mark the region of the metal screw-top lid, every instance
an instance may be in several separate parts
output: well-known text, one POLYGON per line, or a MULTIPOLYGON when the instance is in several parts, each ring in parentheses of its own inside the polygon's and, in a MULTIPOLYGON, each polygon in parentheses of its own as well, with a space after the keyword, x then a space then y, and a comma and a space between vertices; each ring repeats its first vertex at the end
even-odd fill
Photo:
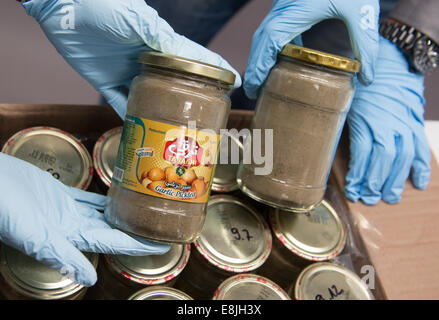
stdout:
POLYGON ((262 265, 267 259, 272 247, 272 240, 270 231, 268 226, 260 215, 249 206, 233 196, 217 195, 211 197, 208 203, 206 219, 201 234, 194 243, 195 246, 201 255, 218 268, 231 272, 247 272, 255 269, 262 265))
MULTIPOLYGON (((2 245, 0 251, 0 273, 8 284, 15 290, 24 296, 40 299, 61 299, 72 295, 82 289, 83 286, 75 283, 66 276, 64 276, 56 270, 48 267, 39 262, 33 258, 24 254, 19 251, 7 246, 2 245)), ((91 253, 83 253, 90 261, 96 269, 98 260, 98 255, 91 253)))
POLYGON ((121 255, 106 255, 105 258, 110 267, 117 273, 131 281, 147 285, 163 284, 173 279, 178 276, 187 264, 190 254, 190 244, 183 245, 173 244, 168 252, 162 255, 135 256, 121 255))
POLYGON ((296 299, 301 300, 373 300, 374 298, 369 289, 355 273, 344 267, 331 263, 321 262, 310 265, 302 271, 297 280, 294 289, 294 294, 296 299))
POLYGON ((360 70, 361 65, 358 61, 341 56, 328 53, 316 50, 295 45, 289 43, 284 46, 279 55, 281 55, 297 59, 303 61, 336 69, 349 72, 356 73, 360 70))
POLYGON ((215 173, 212 184, 212 191, 219 192, 231 192, 239 189, 237 181, 237 173, 239 165, 239 159, 242 152, 243 147, 241 143, 238 139, 231 135, 224 135, 221 139, 220 149, 219 153, 218 162, 216 166, 215 173), (220 163, 225 161, 223 160, 227 160, 227 163, 220 163))
POLYGON ((285 291, 272 281, 262 276, 251 274, 235 275, 227 279, 219 286, 214 295, 213 300, 292 300, 285 291))
POLYGON ((128 300, 193 300, 193 298, 181 291, 173 288, 161 286, 152 286, 154 287, 149 287, 141 290, 137 292, 128 298, 128 300))
POLYGON ((111 180, 113 173, 114 168, 117 158, 118 150, 122 133, 123 128, 122 126, 110 130, 104 133, 97 141, 94 148, 93 153, 93 163, 96 171, 101 180, 109 187, 111 184, 111 180))
POLYGON ((152 51, 145 51, 140 54, 138 61, 139 63, 151 66, 174 70, 188 73, 219 81, 229 85, 233 85, 236 77, 234 73, 226 69, 202 62, 181 57, 152 51))
POLYGON ((347 233, 344 225, 334 209, 326 201, 322 201, 321 204, 310 211, 305 213, 293 213, 271 208, 269 216, 271 226, 275 235, 289 250, 305 259, 315 261, 322 261, 331 259, 339 255, 345 246, 347 233))
POLYGON ((70 134, 61 130, 50 127, 33 127, 19 132, 12 136, 3 147, 2 152, 19 158, 35 165, 41 169, 47 171, 66 185, 79 188, 86 190, 90 184, 93 174, 93 169, 91 156, 85 147, 80 141, 70 134))

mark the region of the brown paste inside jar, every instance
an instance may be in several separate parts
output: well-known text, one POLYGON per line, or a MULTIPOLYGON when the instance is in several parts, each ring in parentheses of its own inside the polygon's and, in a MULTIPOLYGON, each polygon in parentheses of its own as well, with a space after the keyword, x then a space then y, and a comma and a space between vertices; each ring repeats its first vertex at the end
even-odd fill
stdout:
MULTIPOLYGON (((293 208, 299 210, 308 210, 319 203, 323 197, 327 178, 338 138, 343 126, 353 93, 352 74, 293 60, 288 58, 281 58, 268 77, 258 102, 255 116, 252 121, 252 129, 273 129, 273 171, 267 175, 255 175, 254 169, 261 166, 253 164, 245 164, 240 166, 238 180, 242 183, 241 188, 254 198, 285 209, 293 208)), ((262 152, 266 157, 265 137, 264 130, 262 130, 262 152)))

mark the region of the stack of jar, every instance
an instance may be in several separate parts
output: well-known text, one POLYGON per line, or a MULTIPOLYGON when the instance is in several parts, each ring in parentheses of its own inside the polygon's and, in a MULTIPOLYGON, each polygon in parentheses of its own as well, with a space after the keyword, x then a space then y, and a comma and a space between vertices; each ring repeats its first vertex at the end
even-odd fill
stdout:
MULTIPOLYGON (((262 149, 267 160, 272 149, 272 171, 264 175, 254 174, 261 165, 252 158, 250 163, 239 163, 216 164, 219 152, 232 157, 233 145, 244 154, 252 147, 252 135, 246 137, 244 144, 232 136, 220 136, 220 129, 225 128, 230 109, 229 89, 236 77, 230 71, 189 59, 147 51, 138 58, 143 72, 133 80, 123 129, 116 128, 105 133, 98 140, 93 151, 93 165, 101 183, 101 193, 108 193, 109 201, 104 213, 107 223, 122 231, 154 241, 171 243, 171 250, 163 256, 130 257, 126 256, 101 256, 98 266, 98 283, 87 292, 88 299, 291 299, 373 299, 372 295, 356 274, 341 266, 326 262, 338 256, 346 244, 346 228, 334 209, 323 197, 332 161, 353 93, 353 77, 360 65, 352 60, 289 44, 284 47, 261 92, 251 129, 262 129, 262 149), (266 129, 272 129, 273 144, 265 137, 266 129)), ((59 158, 42 150, 43 144, 35 140, 34 128, 20 133, 7 143, 3 151, 28 160, 62 179, 65 172, 83 172, 63 183, 87 189, 92 172, 90 156, 71 135, 63 139, 71 144, 58 150, 75 149, 69 159, 82 159, 73 163, 58 164, 59 158)), ((60 139, 60 130, 45 128, 44 134, 54 140, 60 139)), ((4 266, 0 271, 3 279, 10 279, 4 266)))

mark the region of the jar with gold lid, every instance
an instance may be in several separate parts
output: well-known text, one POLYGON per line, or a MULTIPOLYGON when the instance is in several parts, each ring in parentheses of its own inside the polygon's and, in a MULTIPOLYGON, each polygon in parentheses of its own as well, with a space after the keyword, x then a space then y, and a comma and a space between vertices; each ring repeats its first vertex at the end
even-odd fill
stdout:
MULTIPOLYGON (((70 279, 54 269, 47 267, 33 258, 26 255, 8 246, 1 245, 0 250, 0 292, 2 292, 6 299, 11 300, 79 300, 83 298, 88 288, 75 283, 70 279)), ((83 253, 96 269, 98 262, 98 254, 90 253, 83 253)))
POLYGON ((321 262, 312 264, 303 270, 295 283, 291 283, 288 293, 297 300, 374 300, 374 297, 367 286, 358 275, 345 267, 336 264, 325 262, 321 262))
POLYGON ((190 256, 190 245, 173 244, 168 252, 162 255, 135 256, 119 255, 101 255, 101 260, 98 267, 98 281, 88 292, 86 298, 94 300, 117 300, 126 299, 132 295, 137 291, 146 287, 155 286, 165 286, 172 287, 187 264, 190 256))
POLYGON ((359 69, 359 63, 347 58, 293 45, 288 43, 280 53, 276 64, 271 71, 262 89, 257 102, 255 114, 251 126, 251 136, 244 142, 244 150, 254 147, 252 140, 261 141, 261 149, 266 158, 265 163, 259 165, 254 158, 248 163, 241 162, 238 172, 238 183, 241 190, 249 196, 268 205, 288 211, 308 211, 320 203, 323 198, 329 173, 337 145, 352 99, 354 91, 353 77, 359 69), (259 139, 255 139, 255 130, 261 130, 259 139))
POLYGON ((138 59, 142 67, 142 73, 133 80, 128 101, 126 117, 111 185, 108 194, 109 201, 105 211, 105 218, 109 224, 126 232, 157 241, 181 243, 192 243, 200 233, 205 219, 205 211, 213 179, 220 139, 220 129, 225 128, 230 110, 230 100, 228 92, 235 79, 235 75, 230 71, 211 65, 179 57, 153 52, 143 52, 138 59))
POLYGON ((347 238, 347 231, 345 225, 333 207, 327 201, 323 200, 319 205, 309 212, 299 213, 283 212, 282 210, 274 208, 269 208, 268 217, 273 235, 273 247, 270 255, 265 264, 260 268, 259 273, 273 280, 287 291, 291 283, 295 281, 302 270, 307 266, 315 262, 332 260, 341 254, 344 250, 347 238))
POLYGON ((234 276, 227 279, 222 283, 220 285, 214 293, 213 300, 292 300, 284 290, 271 280, 255 274, 244 274, 234 276))
POLYGON ((272 240, 269 228, 260 213, 247 203, 238 198, 226 195, 216 195, 211 197, 208 204, 206 221, 200 236, 193 244, 191 258, 187 266, 176 283, 176 288, 181 289, 197 299, 210 299, 220 283, 230 276, 251 272, 256 273, 260 266, 264 264, 270 253, 272 245, 272 240))

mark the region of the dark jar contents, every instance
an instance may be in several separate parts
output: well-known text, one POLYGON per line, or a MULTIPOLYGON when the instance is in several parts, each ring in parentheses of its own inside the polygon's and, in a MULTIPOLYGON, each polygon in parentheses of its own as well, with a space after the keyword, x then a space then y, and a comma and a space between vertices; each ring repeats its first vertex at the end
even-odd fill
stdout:
POLYGON ((229 89, 235 78, 232 72, 210 65, 178 57, 151 52, 146 52, 140 56, 139 61, 143 66, 142 73, 133 80, 128 102, 126 117, 111 186, 108 193, 109 201, 105 209, 105 218, 111 225, 124 231, 157 241, 183 243, 192 243, 200 233, 205 219, 205 211, 212 183, 220 140, 220 129, 226 127, 230 106, 229 89))
POLYGON ((113 174, 113 170, 117 159, 117 154, 122 132, 123 127, 117 127, 107 131, 103 134, 99 138, 95 144, 93 150, 93 163, 96 173, 98 177, 98 186, 102 194, 106 194, 111 184, 111 179, 113 174))
MULTIPOLYGON (((0 253, 0 290, 7 300, 79 300, 83 298, 88 288, 75 283, 54 269, 48 267, 28 256, 16 250, 1 244, 0 253)), ((90 253, 83 253, 90 261, 96 269, 98 262, 98 255, 90 253)))
POLYGON ((269 219, 273 235, 273 247, 271 253, 266 262, 259 270, 259 274, 263 275, 271 279, 281 286, 284 290, 288 290, 291 283, 296 281, 297 277, 304 268, 314 262, 331 260, 338 256, 343 250, 346 244, 347 232, 344 224, 336 212, 330 204, 324 200, 319 205, 309 212, 303 213, 297 213, 285 212, 279 209, 273 208, 269 209, 269 219))
POLYGON ((200 236, 193 244, 191 258, 187 266, 176 283, 175 287, 186 292, 196 299, 210 299, 220 283, 230 276, 253 271, 254 273, 263 264, 269 255, 273 243, 268 225, 257 211, 248 205, 235 197, 224 195, 216 195, 211 197, 208 204, 206 221, 200 236))
POLYGON ((358 275, 345 267, 336 264, 325 262, 319 262, 309 266, 301 272, 296 282, 291 284, 288 293, 297 300, 374 300, 374 297, 367 286, 358 275))
POLYGON ((135 293, 127 299, 129 300, 193 300, 193 298, 181 291, 176 289, 162 286, 156 286, 152 287, 146 288, 135 293))
POLYGON ((227 279, 218 287, 213 296, 213 300, 291 300, 290 296, 279 286, 271 280, 261 276, 253 274, 245 274, 241 275, 236 275, 227 279))
MULTIPOLYGON (((253 158, 250 164, 241 163, 238 172, 238 182, 241 190, 249 196, 266 204, 289 211, 308 211, 323 200, 327 179, 338 142, 354 92, 353 77, 359 68, 359 63, 353 60, 305 48, 287 44, 280 53, 277 63, 270 73, 259 96, 254 117, 251 125, 252 129, 261 129, 261 149, 266 158, 272 157, 272 170, 256 163, 253 158), (272 131, 273 141, 264 139, 270 136, 272 131), (266 133, 265 129, 273 129, 266 133)), ((252 138, 245 141, 244 150, 249 149, 255 136, 254 130, 252 130, 252 138)))
POLYGON ((189 259, 190 253, 190 244, 182 245, 174 244, 168 252, 162 255, 135 256, 119 255, 102 255, 98 268, 98 280, 95 286, 89 289, 85 299, 96 300, 121 300, 126 299, 135 293, 135 292, 148 286, 173 286, 179 275, 185 267, 189 259))
POLYGON ((34 127, 22 130, 13 135, 5 144, 2 149, 2 152, 10 155, 30 163, 45 171, 49 172, 53 177, 66 185, 86 190, 89 186, 92 180, 93 174, 93 166, 92 159, 88 151, 81 141, 69 133, 56 128, 44 126, 45 127, 34 127))

